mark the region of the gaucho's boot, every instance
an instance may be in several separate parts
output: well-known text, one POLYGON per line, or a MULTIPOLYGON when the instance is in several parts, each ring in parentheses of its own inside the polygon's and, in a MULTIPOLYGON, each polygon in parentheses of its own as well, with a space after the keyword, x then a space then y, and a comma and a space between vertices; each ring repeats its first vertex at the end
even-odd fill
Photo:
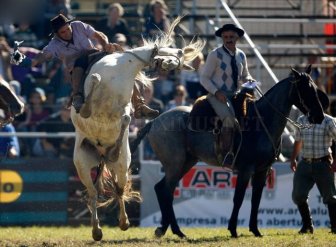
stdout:
POLYGON ((328 210, 330 219, 331 229, 331 233, 336 234, 336 204, 328 204, 328 210))
POLYGON ((298 209, 302 218, 302 222, 303 226, 302 227, 298 233, 301 234, 306 234, 308 233, 313 234, 314 230, 313 221, 312 223, 312 218, 311 216, 309 207, 307 203, 305 203, 298 206, 298 209))
POLYGON ((73 91, 71 96, 72 100, 72 105, 75 109, 77 114, 79 112, 81 108, 84 103, 84 96, 82 90, 80 90, 81 84, 80 86, 81 82, 84 72, 84 69, 79 67, 75 67, 72 72, 72 79, 71 77, 72 87, 73 91))
POLYGON ((135 84, 133 89, 133 93, 132 98, 131 100, 134 107, 134 117, 138 119, 140 118, 144 118, 151 119, 155 118, 159 115, 159 111, 152 109, 145 104, 145 100, 144 99, 141 95, 136 83, 135 84))

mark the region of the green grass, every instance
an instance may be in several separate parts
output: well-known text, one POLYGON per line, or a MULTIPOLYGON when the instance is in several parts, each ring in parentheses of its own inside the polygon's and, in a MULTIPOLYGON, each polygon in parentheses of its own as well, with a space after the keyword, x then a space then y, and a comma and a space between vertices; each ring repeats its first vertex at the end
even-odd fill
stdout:
POLYGON ((289 246, 293 247, 304 246, 314 246, 318 247, 331 246, 336 246, 336 235, 330 234, 328 229, 317 229, 313 235, 301 235, 297 234, 298 229, 260 229, 265 236, 262 238, 256 238, 245 228, 238 228, 240 236, 238 239, 231 239, 227 230, 223 228, 183 228, 182 231, 189 237, 186 239, 180 239, 168 230, 167 234, 160 239, 154 238, 154 228, 143 228, 137 227, 131 228, 124 232, 117 228, 103 227, 103 240, 97 243, 91 239, 91 228, 86 226, 79 227, 0 227, 0 246, 18 246, 22 247, 31 246, 40 246, 47 247, 52 246, 56 247, 63 246, 69 247, 88 246, 130 246, 134 247, 163 246, 200 246, 204 247, 211 246, 256 246, 260 247, 269 246, 289 246))

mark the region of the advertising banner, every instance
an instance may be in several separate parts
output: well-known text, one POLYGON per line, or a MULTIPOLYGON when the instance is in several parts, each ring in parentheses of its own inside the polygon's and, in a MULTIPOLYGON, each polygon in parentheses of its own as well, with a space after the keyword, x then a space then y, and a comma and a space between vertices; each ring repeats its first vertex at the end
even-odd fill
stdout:
MULTIPOLYGON (((203 163, 200 163, 194 167, 183 177, 175 191, 174 200, 174 208, 176 217, 178 222, 181 227, 227 227, 233 205, 233 197, 236 184, 237 174, 231 172, 219 167, 208 166, 203 163)), ((289 163, 275 163, 271 174, 272 178, 267 181, 263 193, 258 215, 258 223, 260 227, 283 228, 299 228, 301 224, 301 218, 296 206, 292 201, 291 195, 292 191, 293 173, 290 169, 289 163)), ((141 206, 140 226, 159 226, 161 219, 161 213, 157 201, 154 186, 164 175, 160 163, 151 161, 141 163, 141 192, 144 200, 141 206)), ((328 209, 323 203, 316 186, 310 192, 309 203, 315 227, 329 227, 328 209)), ((246 192, 243 204, 240 210, 238 221, 238 226, 248 226, 250 214, 252 190, 250 184, 246 192)))
POLYGON ((0 166, 0 225, 31 225, 35 224, 42 225, 48 225, 63 224, 67 223, 68 180, 68 173, 69 167, 73 165, 71 160, 65 159, 10 159, 6 160, 2 160, 0 166))

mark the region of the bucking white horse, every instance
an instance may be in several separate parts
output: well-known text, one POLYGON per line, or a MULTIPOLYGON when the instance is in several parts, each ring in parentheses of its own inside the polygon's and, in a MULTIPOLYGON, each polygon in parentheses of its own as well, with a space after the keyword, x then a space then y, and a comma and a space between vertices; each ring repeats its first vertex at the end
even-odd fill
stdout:
POLYGON ((74 108, 71 109, 71 117, 76 130, 76 139, 74 151, 74 163, 80 178, 87 190, 88 198, 88 207, 91 213, 92 235, 93 239, 97 241, 101 240, 103 236, 97 212, 97 206, 107 205, 116 199, 120 206, 119 224, 120 230, 128 230, 129 222, 125 207, 125 201, 133 199, 141 200, 140 194, 132 190, 129 169, 131 158, 128 139, 131 108, 131 96, 136 77, 145 84, 152 82, 140 72, 144 67, 149 66, 165 70, 181 69, 189 67, 184 63, 194 59, 204 47, 204 41, 199 39, 194 40, 182 49, 170 48, 172 44, 172 34, 175 27, 180 21, 179 16, 172 24, 168 32, 154 40, 144 40, 144 46, 129 50, 122 53, 113 53, 102 58, 94 64, 91 68, 84 85, 86 102, 83 108, 90 113, 88 117, 83 118, 80 114, 76 114, 74 108), (91 177, 91 170, 95 167, 100 167, 95 183, 91 177))

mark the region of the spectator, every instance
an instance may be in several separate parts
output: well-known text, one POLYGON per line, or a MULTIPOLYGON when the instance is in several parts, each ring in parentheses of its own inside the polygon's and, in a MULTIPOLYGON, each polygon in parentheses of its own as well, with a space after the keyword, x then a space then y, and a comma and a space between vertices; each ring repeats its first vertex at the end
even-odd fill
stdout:
POLYGON ((30 47, 38 49, 43 43, 40 42, 37 36, 32 30, 28 21, 20 21, 17 25, 17 27, 14 32, 11 38, 12 38, 12 46, 14 45, 14 41, 24 41, 24 45, 27 47, 30 47))
POLYGON ((188 93, 189 99, 193 100, 194 101, 199 97, 208 93, 200 83, 200 75, 202 71, 204 64, 204 57, 202 53, 201 53, 192 61, 191 66, 196 70, 192 71, 182 70, 180 76, 180 78, 181 84, 185 85, 186 88, 188 93))
MULTIPOLYGON (((7 137, 0 137, 0 158, 12 158, 19 157, 20 155, 20 147, 19 142, 17 136, 9 136, 7 137)), ((10 123, 6 125, 1 127, 0 128, 0 132, 5 133, 16 133, 15 127, 10 123)), ((5 117, 3 112, 1 109, 0 114, 0 116, 4 118, 5 117)))
MULTIPOLYGON (((335 176, 331 166, 332 164, 331 148, 332 140, 336 140, 336 119, 325 113, 325 117, 321 124, 315 124, 310 128, 301 128, 296 130, 295 135, 295 141, 293 151, 291 157, 291 162, 290 166, 294 173, 292 197, 293 201, 297 206, 302 219, 302 227, 299 232, 300 234, 313 233, 314 229, 313 223, 308 203, 309 192, 313 187, 315 183, 323 199, 323 203, 327 204, 329 213, 331 228, 331 233, 336 234, 336 199, 335 176), (302 158, 298 164, 296 160, 302 150, 302 158)), ((329 104, 328 98, 324 93, 320 94, 320 101, 324 111, 328 108, 329 104)), ((297 123, 305 125, 309 124, 308 116, 304 115, 298 118, 297 123)))
MULTIPOLYGON (((30 93, 34 89, 36 81, 36 79, 34 78, 42 77, 43 73, 43 69, 42 66, 37 66, 33 68, 13 65, 11 66, 13 77, 13 79, 20 82, 21 86, 21 95, 28 101, 30 93)), ((20 47, 20 51, 26 56, 30 59, 34 59, 40 51, 37 49, 29 47, 20 47)))
MULTIPOLYGON (((61 137, 59 138, 40 138, 38 143, 39 147, 35 146, 36 147, 34 155, 39 156, 46 157, 50 157, 71 158, 73 154, 73 150, 75 139, 72 137, 61 137)), ((66 108, 66 101, 63 101, 62 105, 59 111, 46 120, 41 122, 40 123, 37 128, 38 131, 51 133, 64 132, 74 132, 75 130, 73 125, 71 121, 70 110, 66 108)))
POLYGON ((127 39, 125 35, 121 33, 116 33, 113 39, 113 42, 118 44, 125 50, 131 49, 130 48, 127 44, 127 39))
POLYGON ((187 93, 185 88, 183 85, 179 85, 175 87, 174 98, 168 102, 166 109, 167 110, 173 109, 174 108, 178 106, 190 106, 186 99, 187 99, 187 93))
POLYGON ((15 30, 15 26, 11 23, 3 23, 1 24, 0 25, 0 36, 4 36, 6 39, 10 40, 15 30))
POLYGON ((170 22, 167 16, 168 8, 164 0, 152 0, 150 3, 150 14, 145 23, 144 29, 144 37, 146 38, 155 39, 156 37, 161 35, 161 32, 167 32, 169 28, 170 24, 170 22))
POLYGON ((130 47, 132 44, 131 39, 129 35, 129 30, 128 25, 125 19, 121 18, 124 14, 124 9, 120 3, 112 3, 114 4, 110 4, 107 10, 107 16, 98 22, 96 26, 95 25, 96 29, 102 32, 107 36, 109 40, 114 40, 117 33, 120 33, 126 36, 126 42, 130 47))
POLYGON ((154 97, 161 100, 164 104, 165 105, 167 104, 169 100, 173 98, 173 92, 175 84, 175 83, 172 72, 167 71, 159 70, 157 79, 153 82, 154 84, 154 97))
POLYGON ((46 98, 45 91, 41 88, 34 88, 30 95, 29 100, 29 104, 27 113, 27 117, 26 121, 22 123, 18 126, 20 130, 29 131, 36 131, 36 127, 39 122, 48 118, 51 112, 50 111, 45 105, 46 98))

